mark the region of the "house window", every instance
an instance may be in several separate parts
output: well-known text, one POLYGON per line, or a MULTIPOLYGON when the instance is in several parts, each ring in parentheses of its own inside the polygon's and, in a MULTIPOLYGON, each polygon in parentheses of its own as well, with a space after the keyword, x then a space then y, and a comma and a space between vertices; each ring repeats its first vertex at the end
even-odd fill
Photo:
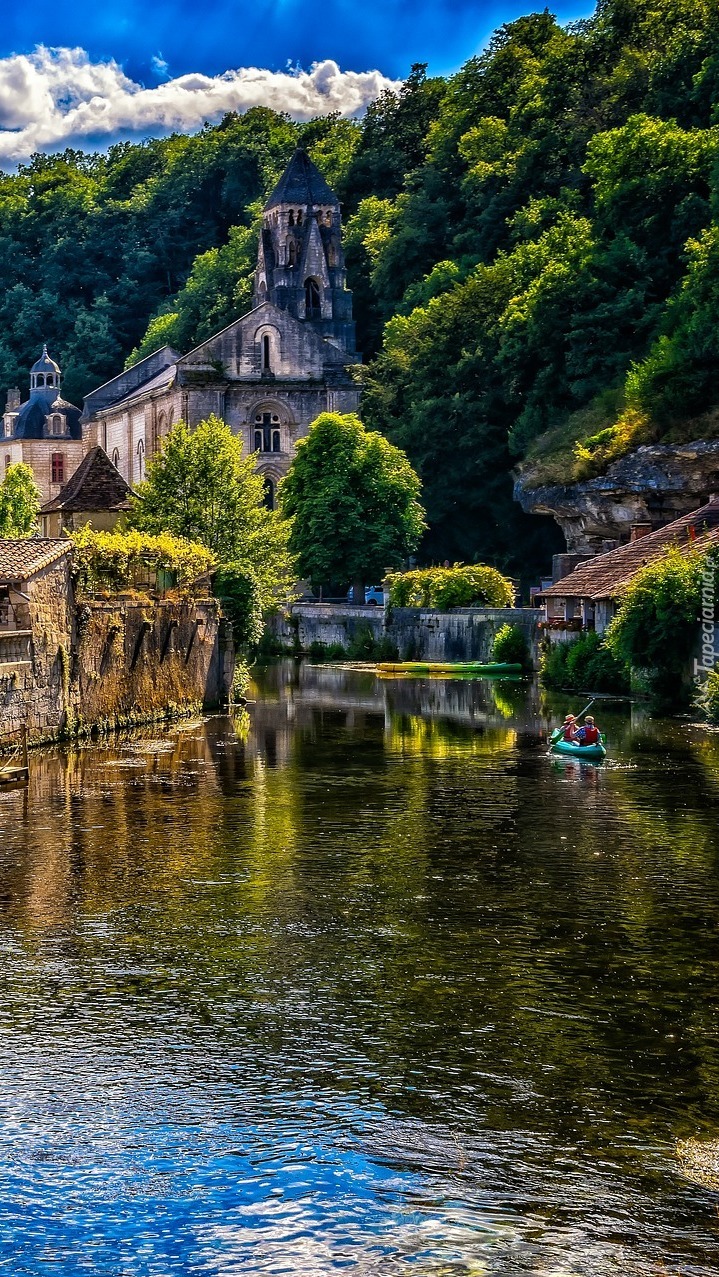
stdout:
POLYGON ((53 453, 51 457, 51 482, 54 484, 60 484, 64 483, 64 454, 60 453, 53 453))
POLYGON ((140 439, 137 445, 137 477, 138 481, 144 480, 145 474, 145 448, 144 441, 140 439))
POLYGON ((311 319, 317 319, 321 318, 320 286, 317 280, 313 278, 308 278, 305 282, 305 310, 306 318, 311 319))
POLYGON ((281 452, 281 436, 279 416, 269 412, 257 413, 255 418, 254 441, 254 450, 262 452, 281 452))
POLYGON ((51 434, 57 436, 64 434, 64 425, 62 416, 58 414, 54 414, 51 419, 51 434))
POLYGON ((264 334, 262 338, 262 371, 271 371, 271 357, 270 338, 268 334, 264 334))

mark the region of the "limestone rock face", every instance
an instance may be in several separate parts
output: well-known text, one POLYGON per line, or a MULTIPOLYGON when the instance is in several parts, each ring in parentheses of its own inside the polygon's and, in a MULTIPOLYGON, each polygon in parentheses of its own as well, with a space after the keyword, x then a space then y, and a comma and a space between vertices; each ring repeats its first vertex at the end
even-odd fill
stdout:
POLYGON ((612 464, 604 475, 575 484, 529 487, 521 474, 515 483, 514 496, 525 512, 553 516, 563 530, 569 551, 595 553, 610 549, 630 538, 632 524, 649 524, 655 530, 706 503, 713 492, 719 491, 719 440, 699 441, 680 445, 653 445, 641 447, 612 464))

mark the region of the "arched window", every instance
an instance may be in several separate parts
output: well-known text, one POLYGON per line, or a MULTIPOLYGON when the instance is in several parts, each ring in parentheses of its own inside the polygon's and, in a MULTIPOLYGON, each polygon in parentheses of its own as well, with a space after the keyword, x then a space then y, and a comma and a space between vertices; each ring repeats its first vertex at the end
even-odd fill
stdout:
POLYGON ((295 224, 294 211, 291 209, 289 213, 288 224, 292 228, 295 224))
POLYGON ((119 469, 119 464, 120 458, 119 449, 115 448, 112 454, 112 462, 115 468, 119 469))
POLYGON ((61 415, 57 414, 53 414, 51 421, 51 433, 56 436, 64 434, 64 423, 61 415))
POLYGON ((294 268, 296 264, 296 245, 293 239, 288 244, 288 265, 292 268, 294 268))
POLYGON ((255 417, 254 440, 254 450, 264 452, 281 452, 281 439, 280 422, 278 414, 265 411, 257 413, 255 417))
POLYGON ((296 223, 298 226, 302 226, 302 208, 297 211, 296 223))
POLYGON ((262 370, 266 372, 271 371, 271 346, 269 334, 265 333, 262 337, 262 370))
POLYGON ((268 477, 264 477, 264 503, 268 509, 273 510, 275 503, 275 494, 273 481, 268 477))
POLYGON ((145 474, 145 447, 143 439, 139 439, 136 450, 137 456, 137 477, 138 481, 144 480, 145 474))
POLYGON ((64 483, 64 454, 60 453, 53 453, 51 456, 51 482, 54 484, 60 484, 64 483))
POLYGON ((307 319, 317 319, 321 318, 320 286, 317 280, 313 278, 309 278, 305 280, 305 314, 307 319))

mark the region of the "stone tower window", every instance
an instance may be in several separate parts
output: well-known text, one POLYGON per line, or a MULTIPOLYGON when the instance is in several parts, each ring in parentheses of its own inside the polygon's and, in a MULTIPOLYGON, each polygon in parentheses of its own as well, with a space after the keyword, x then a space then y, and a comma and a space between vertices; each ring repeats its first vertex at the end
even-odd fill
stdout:
POLYGON ((62 484, 64 481, 64 454, 60 453, 53 453, 51 456, 51 482, 54 484, 62 484))
POLYGON ((270 478, 266 477, 264 479, 264 503, 268 509, 273 510, 275 504, 274 483, 270 478))
POLYGON ((296 224, 301 227, 302 223, 302 209, 298 209, 296 219, 296 224))
POLYGON ((288 263, 290 267, 294 267, 296 264, 296 246, 294 240, 290 240, 288 247, 288 263))
POLYGON ((271 346, 269 334, 264 334, 262 338, 262 369, 265 373, 271 371, 271 346))
POLYGON ((288 225, 292 227, 295 225, 295 221, 294 214, 293 210, 289 210, 288 225))
POLYGON ((317 319, 321 318, 320 286, 317 280, 311 277, 305 280, 305 314, 307 319, 317 319))

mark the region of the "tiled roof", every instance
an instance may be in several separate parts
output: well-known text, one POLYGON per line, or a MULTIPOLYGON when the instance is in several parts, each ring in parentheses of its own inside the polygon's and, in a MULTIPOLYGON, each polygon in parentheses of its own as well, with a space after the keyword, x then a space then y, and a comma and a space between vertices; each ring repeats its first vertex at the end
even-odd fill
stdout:
POLYGON ((663 528, 582 563, 567 576, 544 591, 544 597, 587 598, 597 600, 615 597, 644 565, 662 556, 670 546, 688 550, 694 548, 701 550, 713 544, 719 544, 719 501, 713 501, 697 510, 674 521, 663 528))
POLYGON ((129 508, 132 490, 100 445, 88 453, 59 493, 42 507, 41 513, 46 514, 56 511, 105 511, 124 510, 129 508))
POLYGON ((337 205, 337 199, 317 167, 302 148, 297 148, 264 207, 268 209, 280 204, 321 205, 337 205))
POLYGON ((105 408, 106 412, 119 410, 137 397, 172 385, 177 372, 176 365, 173 363, 150 378, 136 386, 123 397, 112 403, 105 408))
POLYGON ((0 539, 0 582, 4 584, 26 580, 64 555, 70 554, 73 548, 72 543, 66 539, 51 539, 29 538, 27 539, 0 539))

